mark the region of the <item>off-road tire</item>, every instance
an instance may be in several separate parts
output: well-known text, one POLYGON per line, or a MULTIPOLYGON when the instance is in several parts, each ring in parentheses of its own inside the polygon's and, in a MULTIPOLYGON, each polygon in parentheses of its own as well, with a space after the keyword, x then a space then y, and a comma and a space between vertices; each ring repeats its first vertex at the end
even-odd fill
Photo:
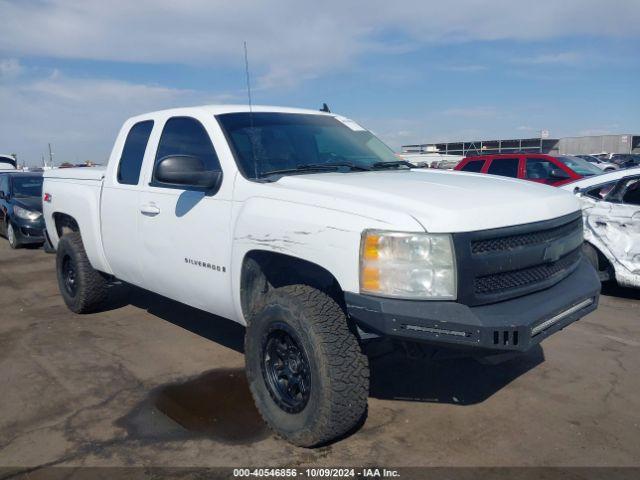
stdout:
POLYGON ((56 269, 59 288, 62 296, 68 308, 75 313, 90 313, 100 309, 106 302, 108 295, 108 283, 101 273, 92 267, 87 257, 80 234, 76 232, 64 234, 59 242, 56 255, 56 269), (67 288, 65 282, 65 275, 63 269, 67 261, 72 261, 75 271, 75 279, 77 283, 75 293, 71 293, 67 288))
POLYGON ((369 371, 368 358, 363 354, 356 336, 349 328, 346 316, 335 300, 321 291, 307 285, 290 285, 271 290, 267 295, 263 306, 251 319, 247 327, 245 339, 246 371, 250 388, 257 407, 265 421, 277 434, 297 446, 308 447, 320 446, 341 437, 357 426, 366 414, 369 385, 369 371), (285 411, 275 400, 267 384, 264 367, 265 341, 276 326, 283 324, 290 328, 308 360, 310 375, 310 386, 307 403, 301 411, 292 413, 285 411))

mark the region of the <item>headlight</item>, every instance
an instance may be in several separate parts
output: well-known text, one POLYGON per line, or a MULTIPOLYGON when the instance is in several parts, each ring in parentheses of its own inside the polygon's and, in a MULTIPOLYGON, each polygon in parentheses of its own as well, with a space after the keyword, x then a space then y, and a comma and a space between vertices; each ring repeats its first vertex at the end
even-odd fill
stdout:
POLYGON ((454 300, 456 296, 456 271, 453 245, 451 236, 447 234, 407 233, 372 230, 365 230, 362 235, 360 255, 360 289, 362 293, 384 296, 417 299, 439 299, 454 300))
POLYGON ((27 220, 36 220, 42 215, 40 212, 28 210, 18 206, 14 206, 13 209, 14 214, 18 217, 27 220))

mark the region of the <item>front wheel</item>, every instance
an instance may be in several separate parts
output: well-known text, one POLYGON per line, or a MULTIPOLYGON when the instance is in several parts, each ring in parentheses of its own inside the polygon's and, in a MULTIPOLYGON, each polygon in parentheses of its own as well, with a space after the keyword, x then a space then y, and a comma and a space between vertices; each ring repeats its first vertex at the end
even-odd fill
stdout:
POLYGON ((245 344, 246 371, 251 391, 258 409, 269 426, 278 434, 295 445, 307 447, 317 446, 336 439, 353 429, 365 415, 369 388, 369 374, 368 359, 362 352, 356 337, 350 330, 344 312, 332 298, 315 288, 305 285, 293 285, 274 289, 268 294, 263 308, 252 317, 246 331, 245 344))
POLYGON ((9 244, 12 249, 16 249, 20 247, 20 243, 16 235, 16 233, 13 226, 11 222, 8 222, 7 227, 7 237, 9 244))

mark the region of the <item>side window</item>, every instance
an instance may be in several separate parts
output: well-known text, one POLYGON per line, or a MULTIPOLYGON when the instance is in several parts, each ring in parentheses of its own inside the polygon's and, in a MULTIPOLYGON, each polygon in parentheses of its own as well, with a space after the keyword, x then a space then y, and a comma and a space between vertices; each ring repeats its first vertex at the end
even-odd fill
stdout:
POLYGON ((537 179, 546 180, 550 178, 550 174, 553 169, 556 168, 554 164, 547 160, 543 158, 526 158, 526 174, 527 178, 532 179, 537 179))
POLYGON ((145 121, 136 124, 131 128, 127 136, 123 149, 118 168, 117 176, 118 184, 137 185, 139 181, 140 173, 147 144, 154 122, 152 121, 145 121))
POLYGON ((500 158, 498 159, 493 159, 491 162, 487 173, 497 175, 508 177, 517 178, 518 176, 518 172, 519 158, 500 158))
POLYGON ((622 200, 623 204, 640 206, 640 179, 636 178, 628 181, 624 188, 624 192, 622 196, 622 200))
POLYGON ((8 179, 8 175, 0 175, 0 191, 4 192, 5 194, 9 193, 8 190, 9 190, 8 179))
POLYGON ((221 169, 218 158, 208 134, 201 123, 196 119, 189 117, 175 117, 168 120, 163 129, 159 143, 155 161, 156 163, 160 160, 168 156, 179 155, 184 155, 198 157, 204 164, 206 170, 220 171, 221 169))
POLYGON ((461 170, 463 171, 472 172, 480 172, 483 166, 484 162, 484 160, 476 160, 468 162, 461 170))
POLYGON ((609 182, 609 183, 592 187, 584 191, 584 195, 593 198, 597 200, 603 200, 613 189, 616 185, 617 182, 609 182))

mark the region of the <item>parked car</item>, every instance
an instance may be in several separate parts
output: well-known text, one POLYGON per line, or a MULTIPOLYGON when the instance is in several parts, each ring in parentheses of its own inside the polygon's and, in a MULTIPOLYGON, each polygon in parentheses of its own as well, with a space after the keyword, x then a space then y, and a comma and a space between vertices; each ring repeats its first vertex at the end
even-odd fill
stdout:
POLYGON ((0 231, 8 240, 11 247, 15 249, 27 244, 44 244, 44 221, 42 217, 42 187, 43 181, 42 174, 14 172, 16 173, 0 173, 0 231))
POLYGON ((562 188, 573 192, 581 199, 584 219, 585 254, 597 270, 602 281, 615 280, 619 285, 640 288, 640 168, 619 170, 564 185, 562 188))
POLYGON ((602 172, 599 168, 580 158, 565 155, 561 156, 551 156, 543 154, 525 153, 516 153, 512 154, 499 154, 472 156, 466 158, 456 166, 454 170, 489 174, 529 180, 534 182, 557 186, 589 176, 601 174, 602 172))
POLYGON ((621 168, 627 168, 636 167, 640 165, 640 154, 612 154, 609 161, 617 165, 621 168))
POLYGON ((525 351, 597 308, 600 284, 592 266, 581 255, 583 236, 580 203, 567 191, 495 177, 412 168, 367 130, 347 118, 330 113, 277 107, 205 106, 155 112, 128 119, 118 135, 107 168, 56 169, 45 172, 44 214, 50 239, 57 250, 57 276, 62 298, 73 312, 84 313, 98 309, 107 296, 109 280, 115 278, 245 325, 245 359, 249 385, 259 412, 275 431, 296 445, 313 446, 331 441, 350 431, 364 417, 369 389, 368 362, 360 343, 379 337, 462 349, 477 355, 525 351))
POLYGON ((6 155, 0 154, 0 171, 11 171, 16 170, 17 166, 17 163, 14 157, 10 155, 6 155))
POLYGON ((621 167, 615 164, 602 159, 593 155, 584 155, 580 154, 573 156, 581 158, 591 163, 600 169, 606 172, 615 170, 621 167))

